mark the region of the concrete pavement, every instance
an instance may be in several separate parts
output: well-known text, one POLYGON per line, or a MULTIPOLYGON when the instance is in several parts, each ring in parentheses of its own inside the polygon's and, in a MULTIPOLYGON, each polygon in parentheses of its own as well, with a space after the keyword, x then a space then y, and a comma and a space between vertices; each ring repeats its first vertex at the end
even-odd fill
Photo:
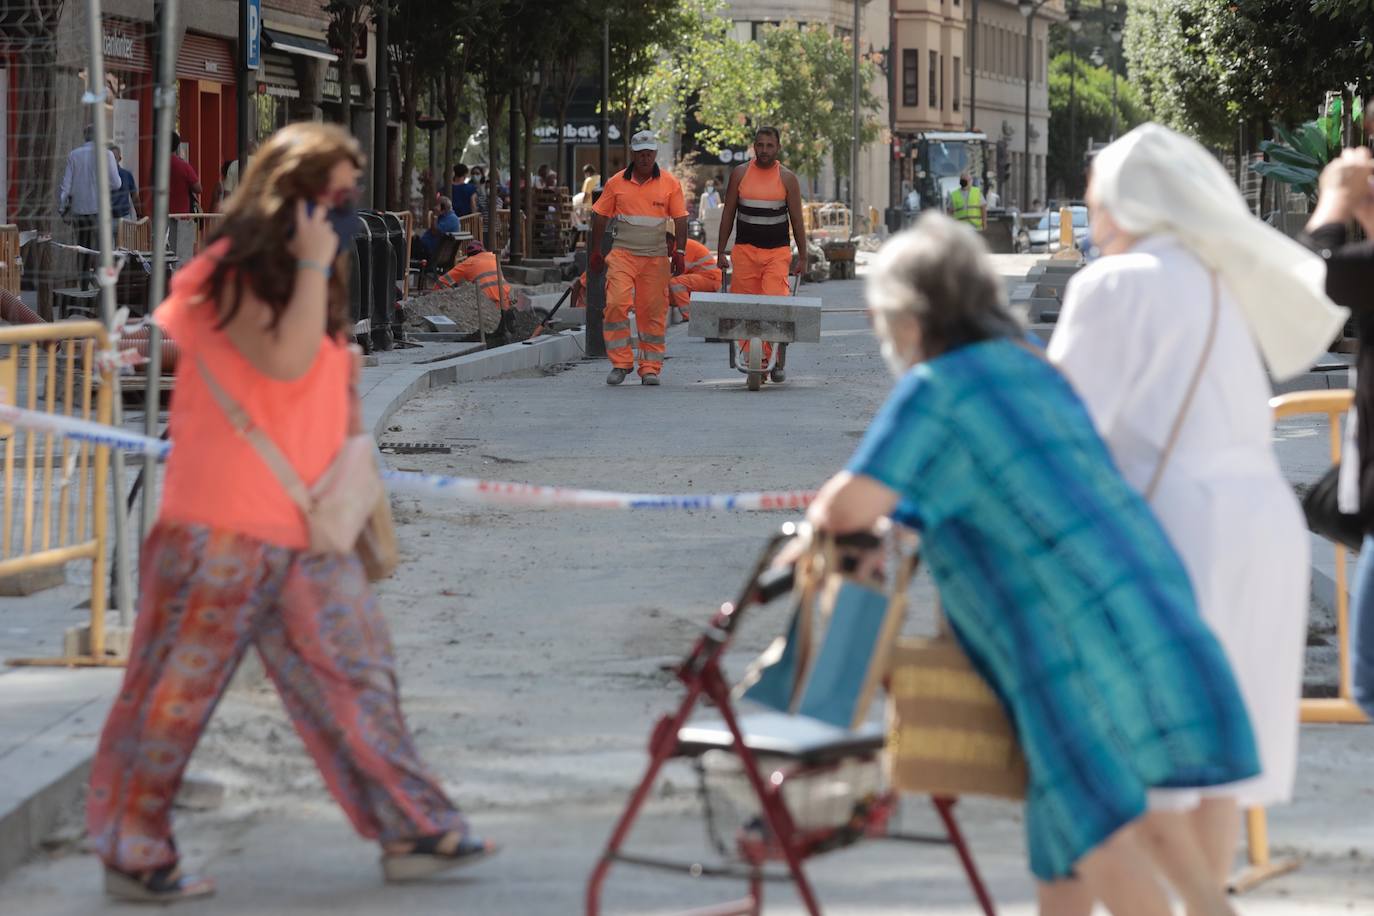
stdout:
MULTIPOLYGON (((372 846, 355 838, 324 791, 269 687, 250 678, 227 696, 192 766, 229 786, 223 810, 179 815, 180 838, 189 866, 204 867, 221 880, 221 896, 186 913, 347 913, 424 912, 548 914, 577 912, 586 874, 644 760, 643 748, 653 719, 679 696, 661 667, 684 652, 714 606, 729 596, 778 516, 515 509, 407 499, 397 509, 405 566, 381 591, 397 646, 406 711, 423 753, 483 831, 510 846, 501 858, 464 876, 422 887, 382 888, 372 846)), ((821 344, 791 350, 788 383, 752 394, 726 365, 724 345, 706 345, 673 328, 662 388, 604 386, 605 363, 551 363, 508 378, 422 392, 382 424, 395 439, 445 442, 452 454, 396 456, 393 466, 429 472, 635 491, 692 492, 815 486, 843 463, 890 384, 861 314, 828 315, 821 344)), ((1305 728, 1298 804, 1275 812, 1270 827, 1276 847, 1310 857, 1304 869, 1241 900, 1241 912, 1259 914, 1374 913, 1372 793, 1363 763, 1374 750, 1374 728, 1305 728)), ((829 913, 975 913, 949 850, 871 843, 817 862, 812 874, 829 913)), ((0 881, 0 910, 39 914, 100 913, 97 869, 66 830, 49 856, 0 881)), ((964 826, 1005 913, 1032 913, 1016 806, 977 800, 962 805, 964 826)), ((689 855, 705 852, 692 772, 670 770, 637 837, 651 847, 689 855)), ((621 870, 614 875, 605 902, 612 913, 661 913, 681 904, 724 899, 738 889, 621 870)), ((771 606, 745 623, 734 670, 780 630, 785 611, 771 606)), ((811 289, 833 309, 859 306, 859 283, 834 281, 811 289)), ((918 595, 908 629, 929 629, 929 592, 918 595)), ((768 891, 779 913, 800 912, 785 885, 768 891)), ((1313 465, 1315 433, 1297 430, 1291 439, 1313 465)), ((912 799, 903 817, 914 827, 930 820, 923 802, 912 799)))

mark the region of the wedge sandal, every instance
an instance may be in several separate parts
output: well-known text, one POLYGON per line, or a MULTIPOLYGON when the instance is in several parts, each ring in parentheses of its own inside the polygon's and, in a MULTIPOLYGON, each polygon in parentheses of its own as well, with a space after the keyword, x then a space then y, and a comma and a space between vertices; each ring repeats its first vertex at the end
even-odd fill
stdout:
POLYGON ((106 866, 105 872, 104 891, 109 898, 132 903, 165 904, 211 896, 215 891, 215 884, 212 879, 181 874, 179 866, 175 864, 144 872, 132 873, 106 866))
POLYGON ((455 834, 437 834, 416 839, 410 850, 402 853, 384 853, 380 861, 386 882, 395 883, 420 880, 439 873, 471 865, 489 858, 499 852, 500 847, 476 837, 463 835, 452 849, 445 850, 445 840, 455 834))

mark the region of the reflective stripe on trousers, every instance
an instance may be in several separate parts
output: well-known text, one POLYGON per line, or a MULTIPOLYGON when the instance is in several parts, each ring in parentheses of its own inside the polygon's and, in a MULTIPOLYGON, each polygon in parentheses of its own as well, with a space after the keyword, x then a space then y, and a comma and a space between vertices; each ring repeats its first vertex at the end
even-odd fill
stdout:
POLYGON ((635 359, 630 335, 629 312, 633 307, 639 332, 640 375, 661 373, 668 314, 668 286, 671 276, 671 266, 668 258, 640 256, 616 248, 607 256, 606 297, 603 330, 608 355, 615 368, 632 369, 635 359))

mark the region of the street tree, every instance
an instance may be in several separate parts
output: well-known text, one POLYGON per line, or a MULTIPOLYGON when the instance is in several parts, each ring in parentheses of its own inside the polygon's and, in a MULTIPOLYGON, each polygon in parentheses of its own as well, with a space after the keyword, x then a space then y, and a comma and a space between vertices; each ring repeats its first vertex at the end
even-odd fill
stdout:
POLYGON ((774 119, 779 86, 776 74, 766 66, 760 44, 738 41, 732 33, 725 0, 684 0, 682 13, 687 25, 672 53, 662 53, 646 82, 646 101, 654 129, 662 135, 677 135, 685 129, 689 111, 698 123, 696 139, 700 146, 715 155, 727 147, 747 146, 753 138, 751 128, 774 119))
POLYGON ((329 19, 329 37, 339 55, 338 63, 342 125, 352 131, 352 89, 357 47, 366 35, 368 21, 372 15, 374 7, 373 0, 324 0, 323 9, 329 19))
MULTIPOLYGON (((1079 197, 1085 185, 1085 163, 1089 140, 1102 141, 1111 135, 1113 124, 1113 95, 1111 70, 1106 66, 1094 66, 1076 54, 1072 61, 1067 51, 1054 56, 1050 66, 1049 91, 1050 104, 1049 145, 1047 164, 1047 178, 1050 189, 1063 189, 1054 196, 1079 197), (1074 139, 1077 149, 1070 146, 1070 118, 1075 117, 1074 139), (1073 72, 1073 108, 1077 116, 1071 114, 1070 84, 1073 72)), ((1147 120, 1147 116, 1134 84, 1118 78, 1116 96, 1116 122, 1118 135, 1147 120)))
POLYGON ((674 53, 693 25, 689 10, 678 0, 602 0, 596 4, 598 25, 602 15, 608 18, 611 50, 610 104, 621 130, 621 141, 628 160, 629 141, 637 122, 649 109, 649 89, 653 72, 663 55, 674 53))
MULTIPOLYGON (((837 174, 850 174, 853 107, 852 91, 853 61, 850 39, 833 35, 823 26, 787 23, 765 30, 762 41, 763 65, 777 80, 771 104, 766 106, 774 125, 783 132, 788 166, 814 181, 820 175, 827 155, 831 156, 837 174)), ((860 63, 860 145, 875 141, 881 128, 875 116, 879 102, 871 88, 878 74, 875 62, 866 58, 860 63)))
POLYGON ((468 47, 459 33, 458 7, 429 0, 391 0, 391 23, 388 32, 391 71, 404 127, 402 166, 401 170, 403 194, 408 194, 410 177, 415 169, 416 145, 420 99, 443 73, 445 63, 454 57, 465 70, 468 47))

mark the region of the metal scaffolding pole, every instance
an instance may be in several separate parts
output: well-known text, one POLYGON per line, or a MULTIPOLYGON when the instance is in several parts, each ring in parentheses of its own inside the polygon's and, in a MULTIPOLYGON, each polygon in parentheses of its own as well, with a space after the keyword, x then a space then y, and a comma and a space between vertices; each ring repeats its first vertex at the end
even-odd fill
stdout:
MULTIPOLYGON (((114 264, 110 176, 102 158, 110 146, 109 130, 104 110, 107 96, 103 51, 102 14, 100 0, 88 0, 87 7, 90 60, 88 86, 82 101, 88 106, 93 123, 98 197, 97 234, 99 250, 98 286, 100 294, 102 320, 112 337, 121 330, 115 327, 116 311, 115 285, 117 274, 114 264)), ((124 483, 124 462, 122 453, 112 452, 110 456, 115 514, 115 595, 122 625, 132 625, 133 608, 128 515, 124 483)), ((114 425, 122 426, 122 399, 117 368, 110 378, 114 425)), ((97 498, 109 498, 108 494, 98 494, 97 498)))
MULTIPOLYGON (((158 16, 161 32, 159 37, 157 82, 154 88, 153 201, 151 226, 152 270, 149 287, 150 316, 165 296, 168 257, 166 244, 169 206, 170 144, 176 99, 175 88, 176 28, 179 0, 162 0, 158 16)), ((161 388, 161 330, 155 322, 150 321, 144 432, 152 438, 158 435, 161 388)), ((140 536, 145 538, 155 520, 157 505, 158 462, 150 455, 144 458, 141 500, 140 536)), ((240 178, 243 170, 242 149, 240 155, 240 178)))

